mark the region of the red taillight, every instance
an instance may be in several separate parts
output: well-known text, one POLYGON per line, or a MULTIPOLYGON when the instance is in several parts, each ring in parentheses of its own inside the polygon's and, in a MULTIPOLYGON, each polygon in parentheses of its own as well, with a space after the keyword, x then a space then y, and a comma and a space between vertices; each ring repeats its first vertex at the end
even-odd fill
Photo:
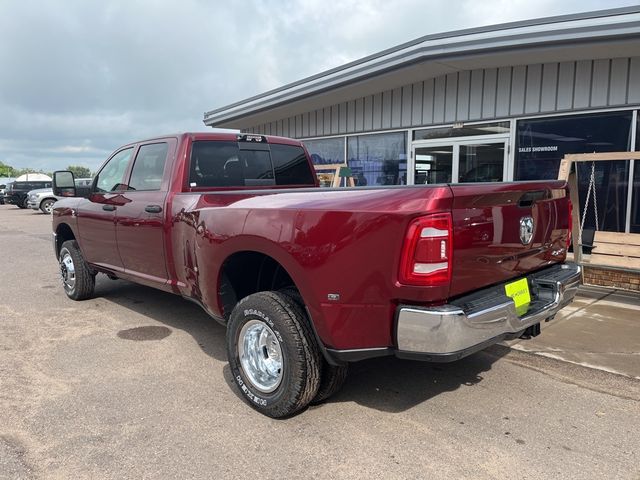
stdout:
POLYGON ((440 213, 417 218, 412 221, 407 230, 401 258, 399 277, 400 283, 404 284, 426 286, 447 285, 450 281, 451 274, 452 234, 452 224, 451 213, 440 213))

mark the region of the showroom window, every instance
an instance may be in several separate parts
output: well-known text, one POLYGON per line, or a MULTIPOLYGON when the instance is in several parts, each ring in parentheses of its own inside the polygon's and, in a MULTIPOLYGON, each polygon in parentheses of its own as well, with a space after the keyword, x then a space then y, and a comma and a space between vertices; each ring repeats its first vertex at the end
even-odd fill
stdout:
MULTIPOLYGON (((632 111, 623 111, 597 114, 566 116, 518 121, 515 157, 515 180, 557 179, 560 161, 565 154, 617 151, 626 151, 630 150, 632 111)), ((629 161, 613 161, 611 162, 595 162, 595 180, 598 214, 599 230, 624 232, 629 178, 629 161)), ((580 208, 581 216, 584 211, 585 201, 591 175, 591 163, 582 163, 577 166, 578 175, 580 208)), ((592 200, 587 209, 585 220, 585 228, 595 228, 595 213, 592 200)))
POLYGON ((357 186, 372 185, 407 185, 407 159, 406 150, 407 134, 403 132, 365 135, 347 137, 347 155, 348 163, 357 186))
POLYGON ((312 140, 306 140, 303 142, 307 149, 311 157, 312 162, 316 165, 337 164, 341 164, 345 162, 344 151, 344 147, 345 137, 340 137, 338 138, 331 138, 312 140))

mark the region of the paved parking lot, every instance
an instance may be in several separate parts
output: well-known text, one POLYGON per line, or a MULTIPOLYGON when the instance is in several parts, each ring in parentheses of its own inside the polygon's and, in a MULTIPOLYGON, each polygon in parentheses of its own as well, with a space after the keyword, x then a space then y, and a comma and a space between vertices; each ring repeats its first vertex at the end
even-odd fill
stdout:
POLYGON ((454 364, 435 365, 385 358, 354 364, 344 389, 332 400, 287 420, 270 420, 245 405, 231 386, 224 348, 224 330, 194 305, 171 295, 99 275, 95 299, 76 303, 67 299, 60 286, 50 240, 50 220, 46 215, 0 205, 0 246, 2 253, 2 285, 0 292, 0 479, 244 478, 591 478, 640 479, 640 381, 630 378, 498 346, 454 364))

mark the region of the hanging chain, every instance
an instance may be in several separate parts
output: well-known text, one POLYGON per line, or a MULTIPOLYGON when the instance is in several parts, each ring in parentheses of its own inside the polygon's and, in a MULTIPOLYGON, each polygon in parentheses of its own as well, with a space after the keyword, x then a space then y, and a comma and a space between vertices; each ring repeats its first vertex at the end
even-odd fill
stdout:
POLYGON ((593 201, 594 205, 595 223, 595 230, 598 231, 599 229, 598 211, 597 202, 596 188, 595 181, 595 162, 592 162, 592 167, 591 174, 590 185, 593 189, 593 201))
POLYGON ((595 218, 595 230, 598 231, 599 229, 599 225, 597 203, 596 191, 595 182, 595 162, 592 162, 590 179, 586 198, 580 226, 580 242, 582 242, 582 233, 584 226, 585 221, 590 199, 592 190, 593 190, 593 198, 595 218))

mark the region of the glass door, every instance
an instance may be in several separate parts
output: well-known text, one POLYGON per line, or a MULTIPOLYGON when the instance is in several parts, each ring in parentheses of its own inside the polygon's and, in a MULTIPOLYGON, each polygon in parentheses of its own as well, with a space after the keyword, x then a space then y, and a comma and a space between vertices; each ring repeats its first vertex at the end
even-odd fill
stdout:
POLYGON ((476 137, 464 139, 414 142, 412 146, 412 158, 414 166, 414 184, 489 182, 497 182, 506 180, 506 163, 508 159, 508 138, 480 139, 476 137))
POLYGON ((506 154, 507 150, 505 141, 500 143, 464 144, 459 144, 458 165, 458 183, 479 182, 496 182, 503 181, 504 177, 506 154))
POLYGON ((415 184, 424 184, 451 183, 452 176, 453 156, 453 145, 443 145, 445 146, 425 147, 420 147, 414 148, 415 170, 415 184))

